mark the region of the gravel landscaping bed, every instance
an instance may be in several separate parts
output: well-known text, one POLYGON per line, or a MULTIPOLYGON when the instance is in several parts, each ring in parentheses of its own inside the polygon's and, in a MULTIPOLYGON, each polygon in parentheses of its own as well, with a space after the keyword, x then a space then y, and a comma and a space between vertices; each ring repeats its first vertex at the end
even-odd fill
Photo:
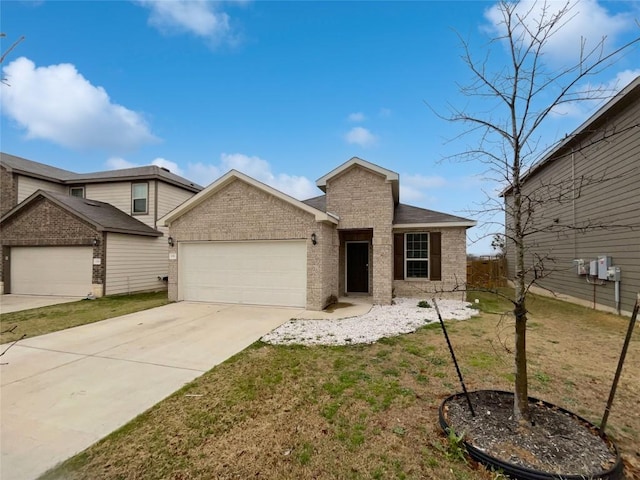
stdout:
MULTIPOLYGON (((274 344, 291 345, 295 344, 308 345, 341 345, 374 343, 381 338, 395 336, 416 331, 420 327, 438 321, 437 313, 432 304, 430 308, 417 307, 419 300, 411 298, 396 298, 393 305, 376 305, 366 314, 360 316, 340 319, 319 320, 293 319, 277 328, 260 339, 264 342, 274 344)), ((454 300, 436 300, 443 319, 466 320, 479 312, 472 308, 470 303, 454 300)))

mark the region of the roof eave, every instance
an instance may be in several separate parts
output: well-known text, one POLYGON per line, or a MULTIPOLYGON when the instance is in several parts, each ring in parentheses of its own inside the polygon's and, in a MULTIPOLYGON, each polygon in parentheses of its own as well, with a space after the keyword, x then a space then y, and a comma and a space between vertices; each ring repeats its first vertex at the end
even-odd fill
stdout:
POLYGON ((439 222, 417 223, 404 223, 393 224, 392 227, 394 229, 404 229, 427 228, 461 228, 459 227, 469 228, 473 227, 477 225, 477 221, 460 221, 458 222, 439 222))

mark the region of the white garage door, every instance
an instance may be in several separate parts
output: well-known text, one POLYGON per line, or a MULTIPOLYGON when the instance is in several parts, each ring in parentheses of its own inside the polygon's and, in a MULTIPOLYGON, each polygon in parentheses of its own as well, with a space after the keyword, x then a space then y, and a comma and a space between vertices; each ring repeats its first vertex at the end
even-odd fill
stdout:
POLYGON ((18 294, 47 295, 85 296, 92 291, 92 263, 93 251, 92 247, 11 247, 11 293, 18 294))
POLYGON ((184 300, 264 305, 306 307, 306 241, 251 241, 249 242, 223 242, 179 243, 179 298, 184 300))

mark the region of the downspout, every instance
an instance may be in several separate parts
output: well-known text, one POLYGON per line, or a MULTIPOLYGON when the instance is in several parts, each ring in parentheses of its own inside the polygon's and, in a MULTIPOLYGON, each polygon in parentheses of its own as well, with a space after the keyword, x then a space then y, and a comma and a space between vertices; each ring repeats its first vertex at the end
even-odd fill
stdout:
POLYGON ((157 178, 154 182, 154 229, 158 230, 157 229, 158 211, 158 181, 157 178))
POLYGON ((572 149, 571 158, 571 164, 572 186, 572 219, 574 239, 573 240, 573 245, 574 253, 573 258, 577 258, 577 240, 576 217, 576 202, 575 179, 575 154, 572 149))

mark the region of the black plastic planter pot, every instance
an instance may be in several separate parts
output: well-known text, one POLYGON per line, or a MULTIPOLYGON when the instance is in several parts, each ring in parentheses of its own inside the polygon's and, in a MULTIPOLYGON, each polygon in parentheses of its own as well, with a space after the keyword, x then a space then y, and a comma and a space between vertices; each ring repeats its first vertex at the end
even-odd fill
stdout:
MULTIPOLYGON (((614 465, 607 471, 595 473, 589 476, 579 475, 566 475, 541 471, 514 464, 492 456, 481 450, 463 439, 463 443, 471 458, 489 468, 500 469, 504 473, 515 479, 528 480, 582 480, 586 478, 595 479, 618 480, 623 478, 623 463, 616 446, 604 433, 599 433, 600 438, 611 447, 616 458, 614 465)), ((529 401, 541 404, 547 407, 570 415, 590 429, 597 430, 595 426, 585 419, 565 409, 529 396, 529 401)), ((457 393, 446 398, 441 404, 439 410, 439 424, 446 434, 450 427, 445 416, 445 407, 448 402, 463 397, 464 393, 457 393)), ((468 393, 473 394, 487 392, 513 397, 513 393, 496 390, 481 390, 468 393)))

